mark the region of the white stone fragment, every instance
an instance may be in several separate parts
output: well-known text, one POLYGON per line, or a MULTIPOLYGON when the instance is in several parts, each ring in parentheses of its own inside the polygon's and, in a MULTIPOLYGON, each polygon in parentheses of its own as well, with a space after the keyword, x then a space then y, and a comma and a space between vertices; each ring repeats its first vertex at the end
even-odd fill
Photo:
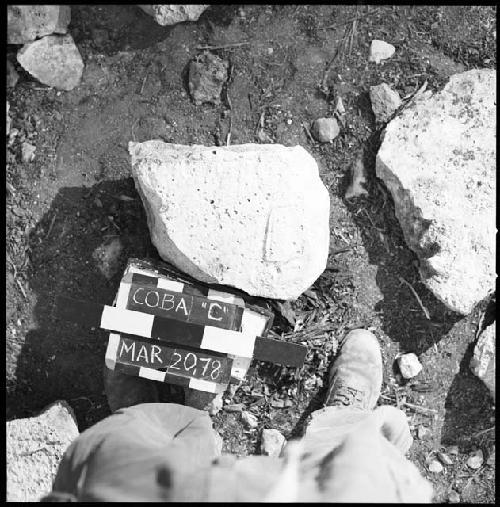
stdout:
POLYGON ((329 194, 319 177, 317 164, 312 156, 300 146, 265 145, 247 144, 224 147, 186 146, 154 141, 129 144, 134 179, 145 208, 152 240, 162 258, 202 282, 222 284, 239 288, 251 295, 280 299, 295 299, 313 283, 326 267, 329 245, 329 194))
POLYGON ((7 475, 7 502, 37 502, 43 496, 51 491, 53 481, 59 464, 66 449, 79 434, 74 413, 67 403, 62 401, 57 401, 45 409, 42 413, 35 417, 14 420, 7 422, 7 447, 6 451, 7 475))
POLYGON ((71 36, 67 35, 62 36, 56 35, 50 35, 43 38, 27 44, 22 47, 18 52, 17 59, 23 68, 44 84, 62 90, 72 90, 80 83, 84 66, 82 58, 71 36))
POLYGON ((395 47, 392 45, 381 40, 372 40, 369 53, 369 62, 374 62, 378 64, 382 60, 388 59, 394 55, 395 51, 395 47))
POLYGON ((496 70, 471 70, 452 76, 442 91, 427 99, 424 94, 388 124, 376 159, 376 175, 384 181, 394 200, 396 215, 400 223, 407 243, 420 259, 419 273, 427 286, 450 310, 466 315, 495 288, 496 208, 496 70))
POLYGON ((473 357, 471 360, 470 365, 472 372, 482 380, 488 388, 494 399, 495 397, 495 386, 496 382, 495 377, 496 336, 495 325, 494 323, 485 329, 481 334, 475 346, 473 357))
POLYGON ((397 359, 399 368, 401 373, 404 378, 409 379, 414 377, 419 374, 422 369, 422 366, 417 357, 414 353, 409 353, 401 355, 397 359))
POLYGON ((258 424, 258 419, 254 415, 249 412, 244 411, 241 413, 241 417, 243 422, 246 427, 252 429, 257 428, 258 424))
POLYGON ((188 4, 184 5, 176 4, 168 4, 166 5, 138 5, 142 10, 153 17, 158 24, 162 26, 171 25, 181 22, 190 21, 197 21, 202 13, 209 7, 209 5, 195 4, 188 4))

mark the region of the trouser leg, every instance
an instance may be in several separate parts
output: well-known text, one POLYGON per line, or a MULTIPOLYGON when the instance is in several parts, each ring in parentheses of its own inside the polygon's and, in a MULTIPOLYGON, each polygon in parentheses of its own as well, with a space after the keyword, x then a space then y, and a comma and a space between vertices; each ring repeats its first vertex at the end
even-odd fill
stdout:
POLYGON ((150 403, 121 409, 81 434, 67 450, 60 466, 52 490, 71 493, 83 500, 120 501, 153 501, 168 498, 168 478, 163 477, 158 483, 158 471, 181 473, 209 462, 220 454, 220 441, 212 428, 212 423, 206 412, 180 405, 150 403))

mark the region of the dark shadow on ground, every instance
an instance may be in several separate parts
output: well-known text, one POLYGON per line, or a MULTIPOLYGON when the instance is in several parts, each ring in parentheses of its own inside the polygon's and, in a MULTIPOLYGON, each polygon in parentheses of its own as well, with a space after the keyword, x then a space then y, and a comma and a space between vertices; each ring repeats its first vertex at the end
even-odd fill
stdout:
MULTIPOLYGON (((494 425, 490 420, 494 415, 490 394, 484 383, 470 371, 470 362, 473 354, 475 343, 472 343, 468 348, 460 364, 460 371, 455 377, 447 395, 445 403, 446 413, 445 421, 441 431, 441 444, 446 445, 457 445, 462 448, 463 452, 469 452, 476 443, 475 434, 494 425)), ((494 439, 495 434, 493 430, 489 435, 494 439)))
POLYGON ((64 188, 59 191, 50 208, 31 233, 28 241, 31 252, 32 270, 30 274, 30 287, 36 297, 34 312, 36 328, 29 331, 18 357, 15 385, 7 385, 7 419, 30 416, 55 400, 66 399, 75 411, 81 430, 107 415, 109 409, 103 393, 102 375, 108 334, 101 329, 94 330, 52 318, 55 296, 61 295, 104 304, 112 304, 124 268, 129 257, 156 257, 157 253, 151 242, 142 205, 131 178, 127 178, 80 188, 64 188), (122 247, 119 255, 108 263, 112 270, 109 280, 99 268, 94 252, 101 245, 118 239, 122 247))

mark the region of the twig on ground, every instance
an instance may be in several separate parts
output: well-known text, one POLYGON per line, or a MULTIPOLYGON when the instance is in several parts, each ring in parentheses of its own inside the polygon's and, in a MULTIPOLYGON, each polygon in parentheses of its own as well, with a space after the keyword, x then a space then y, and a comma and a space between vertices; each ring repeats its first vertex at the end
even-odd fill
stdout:
POLYGON ((146 81, 148 76, 149 68, 148 71, 147 71, 142 83, 140 91, 140 95, 142 95, 146 81))
POLYGON ((481 435, 485 434, 493 430, 495 430, 495 426, 488 428, 475 433, 470 436, 473 437, 477 437, 481 435))
POLYGON ((226 146, 229 146, 230 144, 231 136, 232 122, 232 118, 233 117, 229 116, 229 129, 227 135, 226 142, 226 146))
POLYGON ((26 298, 27 300, 27 296, 23 286, 18 278, 15 278, 16 282, 25 300, 26 298))
POLYGON ((340 253, 346 252, 352 250, 352 248, 350 247, 344 247, 346 248, 341 248, 329 251, 329 255, 336 255, 340 253))
POLYGON ((250 44, 250 42, 241 42, 237 43, 231 43, 219 45, 212 45, 198 46, 194 49, 201 50, 215 50, 226 49, 245 46, 250 44))
MULTIPOLYGON (((438 413, 438 411, 434 409, 428 408, 413 404, 403 400, 396 400, 396 404, 400 406, 398 407, 405 406, 417 412, 426 415, 432 415, 438 413)), ((380 397, 387 400, 394 402, 394 397, 381 394, 380 397)), ((396 397, 399 398, 399 396, 396 397)))
POLYGON ((308 127, 304 124, 303 123, 303 127, 310 141, 311 141, 315 146, 316 142, 312 136, 308 127))
POLYGON ((423 304, 420 298, 416 292, 412 285, 403 278, 399 276, 400 281, 408 286, 415 297, 425 316, 427 320, 431 320, 430 315, 427 309, 423 304))
POLYGON ((52 230, 56 217, 56 214, 54 214, 54 215, 49 226, 46 236, 46 239, 48 239, 52 230))

